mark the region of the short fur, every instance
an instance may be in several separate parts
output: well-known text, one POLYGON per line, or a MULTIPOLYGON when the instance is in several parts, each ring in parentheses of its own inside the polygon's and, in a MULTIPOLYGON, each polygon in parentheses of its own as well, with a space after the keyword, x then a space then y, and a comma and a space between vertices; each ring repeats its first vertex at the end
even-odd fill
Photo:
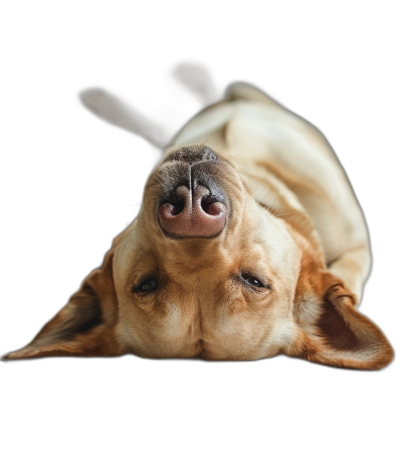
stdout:
MULTIPOLYGON (((62 355, 89 356, 116 356, 131 353, 146 357, 199 357, 212 360, 251 360, 275 356, 280 353, 332 366, 360 369, 380 369, 392 360, 393 350, 382 332, 355 308, 370 268, 371 261, 368 234, 364 217, 344 171, 325 137, 314 127, 251 85, 235 82, 228 87, 222 100, 206 108, 187 123, 164 150, 164 156, 148 179, 139 216, 115 239, 101 267, 92 272, 69 302, 39 333, 28 346, 6 355, 4 359, 15 359, 62 355), (203 167, 225 196, 229 210, 228 222, 220 235, 209 238, 177 238, 167 236, 160 227, 157 210, 164 193, 174 187, 181 167, 192 155, 212 152, 220 159, 203 167), (137 286, 146 278, 158 279, 157 289, 148 293, 137 292, 137 286), (256 290, 243 282, 243 273, 261 279, 264 287, 256 290)), ((150 142, 163 148, 165 139, 161 129, 108 93, 98 89, 82 92, 81 99, 92 111, 111 122, 142 135, 150 142)), ((200 77, 206 82, 208 76, 201 68, 178 68, 175 74, 207 103, 216 95, 211 84, 193 78, 200 77)))

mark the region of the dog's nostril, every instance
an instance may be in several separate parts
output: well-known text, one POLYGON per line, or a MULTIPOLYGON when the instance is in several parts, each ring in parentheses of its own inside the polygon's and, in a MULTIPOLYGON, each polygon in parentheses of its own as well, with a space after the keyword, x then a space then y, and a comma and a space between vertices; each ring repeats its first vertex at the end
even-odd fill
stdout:
POLYGON ((202 197, 200 203, 202 210, 207 214, 213 216, 217 216, 224 210, 225 206, 220 202, 213 200, 208 197, 202 197))
POLYGON ((204 203, 202 200, 201 205, 203 211, 209 215, 214 216, 218 216, 225 210, 225 206, 222 203, 218 202, 204 203))
POLYGON ((174 203, 170 203, 171 207, 171 214, 175 216, 179 214, 184 210, 185 206, 185 200, 180 200, 174 203))
POLYGON ((208 200, 206 198, 202 197, 200 202, 202 210, 207 213, 208 213, 208 209, 212 203, 208 200))
POLYGON ((181 211, 182 213, 183 208, 183 204, 182 206, 173 206, 171 203, 171 214, 174 215, 178 215, 181 211))

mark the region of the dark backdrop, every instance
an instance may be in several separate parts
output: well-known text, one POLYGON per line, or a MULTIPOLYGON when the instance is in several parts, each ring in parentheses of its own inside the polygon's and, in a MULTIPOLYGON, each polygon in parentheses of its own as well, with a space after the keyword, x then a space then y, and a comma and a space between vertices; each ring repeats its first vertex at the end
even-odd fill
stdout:
MULTIPOLYGON (((186 118, 194 106, 179 100, 169 79, 169 69, 180 60, 196 60, 210 67, 220 91, 233 80, 244 80, 256 84, 286 106, 318 127, 326 136, 343 164, 366 216, 371 235, 374 263, 360 310, 376 322, 398 350, 397 313, 397 267, 398 261, 397 210, 397 176, 394 164, 398 154, 392 111, 395 105, 394 69, 390 33, 374 34, 367 26, 348 20, 339 20, 330 29, 323 25, 294 29, 282 20, 264 27, 247 22, 244 29, 239 14, 230 22, 177 25, 172 28, 155 26, 147 19, 136 18, 132 27, 115 25, 112 34, 105 18, 101 22, 82 20, 74 12, 63 22, 46 22, 36 10, 34 23, 17 29, 20 42, 11 40, 7 53, 4 95, 7 118, 3 126, 4 140, 11 144, 3 147, 3 219, 5 223, 3 298, 8 306, 1 313, 0 352, 4 353, 26 344, 47 320, 62 307, 86 275, 100 264, 114 237, 127 226, 137 213, 145 180, 159 153, 138 137, 107 125, 86 112, 78 102, 77 93, 86 87, 101 86, 123 97, 144 113, 155 118, 168 117, 168 106, 178 101, 170 116, 178 122, 186 118)), ((185 396, 200 391, 220 397, 221 390, 244 387, 253 392, 255 401, 275 391, 296 397, 297 393, 342 396, 343 390, 351 390, 368 401, 373 401, 372 389, 392 397, 397 363, 381 373, 368 374, 336 371, 281 357, 254 363, 214 364, 147 361, 129 356, 118 359, 47 359, 0 365, 3 376, 28 394, 35 383, 44 396, 65 390, 78 390, 120 388, 135 393, 145 384, 154 391, 172 388, 185 396), (46 383, 47 392, 39 388, 46 383)), ((380 397, 380 404, 391 403, 380 397)))

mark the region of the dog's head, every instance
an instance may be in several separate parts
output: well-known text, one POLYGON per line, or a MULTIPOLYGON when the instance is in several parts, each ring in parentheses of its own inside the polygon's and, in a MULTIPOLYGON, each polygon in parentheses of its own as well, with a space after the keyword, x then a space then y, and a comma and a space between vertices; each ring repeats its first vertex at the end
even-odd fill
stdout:
POLYGON ((118 298, 123 301, 120 305, 121 329, 129 338, 129 343, 137 345, 136 352, 148 356, 204 357, 211 359, 253 359, 277 353, 283 343, 280 337, 289 334, 283 324, 290 313, 299 265, 299 252, 284 223, 258 204, 248 191, 231 163, 207 147, 191 146, 171 150, 149 178, 145 191, 142 209, 131 230, 119 244, 114 253, 114 276, 118 298))
POLYGON ((129 352, 148 357, 200 357, 208 359, 248 360, 274 356, 280 352, 330 365, 368 369, 380 368, 390 361, 393 353, 389 344, 378 328, 354 309, 355 299, 342 282, 327 271, 321 252, 295 224, 276 216, 255 200, 231 162, 208 147, 196 145, 171 148, 151 175, 146 185, 142 207, 136 220, 115 239, 112 249, 107 253, 102 267, 92 272, 66 306, 42 329, 33 342, 21 350, 7 355, 8 359, 57 355, 112 356, 129 352))

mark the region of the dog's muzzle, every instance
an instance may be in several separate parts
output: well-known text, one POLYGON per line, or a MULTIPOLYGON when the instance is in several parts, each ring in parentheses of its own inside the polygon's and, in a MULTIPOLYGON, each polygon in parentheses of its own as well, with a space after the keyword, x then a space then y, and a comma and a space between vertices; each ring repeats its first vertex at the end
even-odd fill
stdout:
POLYGON ((217 183, 215 176, 217 167, 220 163, 216 154, 209 147, 183 147, 172 153, 163 161, 168 164, 164 187, 164 193, 158 211, 158 215, 160 226, 167 235, 179 238, 208 238, 217 236, 224 229, 227 219, 227 206, 223 192, 217 183))

